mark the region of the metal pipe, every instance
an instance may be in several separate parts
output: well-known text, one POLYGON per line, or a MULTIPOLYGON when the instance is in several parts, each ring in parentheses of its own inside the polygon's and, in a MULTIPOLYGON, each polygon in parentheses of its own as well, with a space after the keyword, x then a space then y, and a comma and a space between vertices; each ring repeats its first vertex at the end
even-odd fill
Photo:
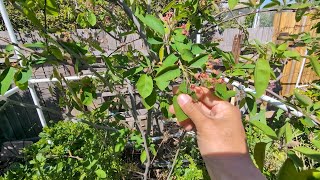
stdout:
MULTIPOLYGON (((29 84, 42 83, 54 82, 58 82, 59 80, 56 78, 44 78, 42 79, 31 79, 29 80, 29 84)), ((98 79, 98 77, 94 75, 85 75, 81 76, 73 76, 65 77, 66 80, 70 81, 79 80, 85 77, 93 78, 94 79, 98 79)), ((104 77, 104 75, 101 76, 104 77)))
MULTIPOLYGON (((296 89, 298 87, 301 80, 302 75, 306 61, 306 58, 303 58, 301 66, 299 72, 297 81, 295 87, 296 89)), ((305 56, 306 56, 308 52, 306 49, 305 52, 305 56)))
MULTIPOLYGON (((303 115, 304 114, 299 111, 298 111, 292 107, 288 106, 280 101, 266 95, 263 95, 259 98, 261 98, 261 100, 265 101, 275 106, 276 107, 281 109, 294 115, 298 117, 302 117, 303 115)), ((244 91, 246 92, 255 93, 255 90, 248 88, 242 85, 238 82, 233 80, 231 84, 239 89, 244 91)), ((224 77, 224 81, 228 83, 230 80, 231 79, 225 78, 224 77)))
MULTIPOLYGON (((12 25, 7 12, 4 5, 3 0, 0 0, 0 10, 2 18, 4 22, 10 38, 11 42, 15 44, 14 46, 15 54, 16 54, 18 61, 20 58, 20 48, 17 46, 18 42, 15 35, 12 25)), ((37 95, 33 85, 29 85, 28 87, 34 103, 35 105, 40 106, 39 99, 37 95)), ((41 109, 37 108, 37 113, 39 117, 42 127, 43 127, 47 126, 43 112, 41 109)), ((13 91, 9 90, 9 92, 5 92, 9 95, 14 93, 18 91, 15 88, 13 91)), ((21 67, 23 67, 22 61, 19 61, 21 67)))
POLYGON ((6 94, 2 95, 5 97, 8 97, 14 94, 19 91, 19 89, 17 86, 11 89, 4 93, 6 94))
MULTIPOLYGON (((16 55, 18 60, 20 59, 20 54, 21 56, 20 49, 18 46, 15 46, 19 43, 18 42, 15 35, 12 25, 7 12, 5 6, 3 2, 3 0, 0 0, 0 10, 2 18, 4 22, 9 35, 9 37, 11 41, 11 42, 15 44, 14 49, 16 55)), ((22 67, 22 63, 20 60, 19 62, 22 67)))
MULTIPOLYGON (((33 101, 35 105, 40 107, 41 106, 40 103, 39 99, 37 95, 33 84, 28 86, 29 88, 30 93, 32 97, 33 101)), ((42 127, 46 127, 47 125, 43 112, 40 108, 36 108, 37 113, 39 117, 42 127)))

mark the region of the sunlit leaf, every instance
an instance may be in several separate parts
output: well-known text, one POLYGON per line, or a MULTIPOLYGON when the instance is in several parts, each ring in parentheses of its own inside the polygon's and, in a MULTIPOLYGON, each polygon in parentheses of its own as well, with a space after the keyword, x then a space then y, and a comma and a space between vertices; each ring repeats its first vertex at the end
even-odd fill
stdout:
POLYGON ((268 86, 270 78, 270 74, 271 70, 269 63, 266 59, 258 59, 256 63, 256 65, 254 73, 254 84, 256 92, 256 95, 254 95, 258 98, 262 95, 263 95, 265 91, 268 86))
POLYGON ((13 81, 15 72, 15 69, 13 67, 9 67, 7 68, 1 73, 0 78, 0 87, 1 95, 4 95, 7 90, 8 90, 10 86, 13 81))
POLYGON ((187 119, 188 119, 188 117, 183 111, 178 103, 177 99, 178 97, 178 95, 175 95, 173 98, 173 105, 176 117, 179 122, 183 121, 187 119))
POLYGON ((136 85, 137 87, 137 89, 140 95, 144 98, 146 98, 152 93, 153 89, 153 81, 151 77, 145 74, 143 74, 139 79, 136 85))
POLYGON ((272 130, 268 125, 264 124, 261 122, 257 120, 254 120, 250 121, 250 123, 262 131, 269 137, 272 139, 277 140, 278 140, 278 138, 275 132, 275 131, 272 130))
POLYGON ((239 0, 228 0, 228 3, 229 7, 231 10, 235 8, 234 7, 239 3, 239 0))
POLYGON ((95 171, 96 175, 100 178, 106 178, 107 176, 106 172, 104 171, 105 170, 99 169, 95 171))

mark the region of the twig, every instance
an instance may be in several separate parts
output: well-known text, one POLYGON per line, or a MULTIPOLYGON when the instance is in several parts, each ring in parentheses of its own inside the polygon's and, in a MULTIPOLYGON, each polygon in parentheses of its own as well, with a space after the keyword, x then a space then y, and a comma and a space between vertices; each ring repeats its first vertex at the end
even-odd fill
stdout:
POLYGON ((145 171, 143 175, 144 176, 144 180, 147 180, 148 176, 148 174, 151 163, 150 153, 148 149, 147 139, 146 135, 143 130, 137 116, 137 111, 134 97, 133 93, 133 89, 130 80, 126 79, 128 87, 129 97, 130 95, 130 100, 132 108, 130 108, 131 111, 136 125, 138 129, 141 133, 143 141, 145 152, 146 150, 147 161, 145 167, 145 171))
MULTIPOLYGON (((3 96, 0 96, 0 101, 6 101, 6 103, 11 104, 17 105, 22 107, 34 109, 35 108, 47 111, 54 114, 58 114, 61 115, 61 112, 56 111, 46 107, 34 105, 34 104, 25 103, 13 100, 3 96)), ((0 108, 0 112, 3 108, 4 110, 3 106, 0 108)))
POLYGON ((89 121, 88 121, 81 119, 80 122, 82 122, 94 127, 94 128, 108 131, 118 131, 118 130, 109 126, 103 125, 105 126, 95 124, 89 121))
POLYGON ((140 23, 132 11, 127 5, 124 0, 117 0, 118 4, 122 7, 125 12, 134 23, 138 31, 139 36, 143 39, 145 45, 148 53, 154 60, 158 60, 159 58, 155 53, 151 52, 149 43, 147 41, 147 37, 144 32, 144 30, 140 23))
POLYGON ((112 52, 106 57, 109 57, 119 50, 120 49, 125 46, 136 41, 141 39, 142 38, 138 38, 136 39, 135 39, 131 41, 124 43, 116 48, 113 52, 112 52))
POLYGON ((181 143, 184 138, 184 137, 186 133, 186 131, 184 131, 181 136, 179 140, 178 150, 177 150, 173 161, 172 166, 169 173, 167 177, 167 180, 170 180, 170 178, 173 172, 175 165, 176 165, 178 156, 181 149, 181 143))

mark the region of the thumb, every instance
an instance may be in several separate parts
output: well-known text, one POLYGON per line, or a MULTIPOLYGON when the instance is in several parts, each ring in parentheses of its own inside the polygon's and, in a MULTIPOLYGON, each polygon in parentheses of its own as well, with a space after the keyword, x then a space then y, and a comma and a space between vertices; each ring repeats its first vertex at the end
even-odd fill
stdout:
POLYGON ((189 95, 185 94, 180 94, 177 99, 179 105, 186 115, 193 121, 196 126, 202 121, 202 122, 208 118, 203 114, 203 113, 199 106, 195 101, 194 103, 192 99, 189 95))

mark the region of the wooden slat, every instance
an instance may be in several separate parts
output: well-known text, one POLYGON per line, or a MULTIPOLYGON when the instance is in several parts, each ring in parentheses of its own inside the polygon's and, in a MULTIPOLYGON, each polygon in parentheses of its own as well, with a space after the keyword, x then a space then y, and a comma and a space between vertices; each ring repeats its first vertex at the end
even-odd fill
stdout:
MULTIPOLYGON (((274 30, 273 41, 277 43, 282 43, 283 41, 277 39, 281 33, 296 34, 303 32, 310 32, 311 27, 312 23, 309 17, 303 17, 301 21, 297 22, 295 20, 295 12, 282 12, 280 13, 276 13, 274 17, 274 30)), ((290 95, 294 92, 296 82, 297 82, 299 73, 302 63, 301 61, 294 61, 290 60, 283 68, 283 76, 280 80, 282 87, 281 95, 285 96, 290 95)), ((316 77, 313 71, 308 68, 305 68, 302 75, 301 82, 309 82, 315 80, 316 77)), ((303 56, 304 56, 306 48, 299 47, 292 49, 299 52, 303 56)))

